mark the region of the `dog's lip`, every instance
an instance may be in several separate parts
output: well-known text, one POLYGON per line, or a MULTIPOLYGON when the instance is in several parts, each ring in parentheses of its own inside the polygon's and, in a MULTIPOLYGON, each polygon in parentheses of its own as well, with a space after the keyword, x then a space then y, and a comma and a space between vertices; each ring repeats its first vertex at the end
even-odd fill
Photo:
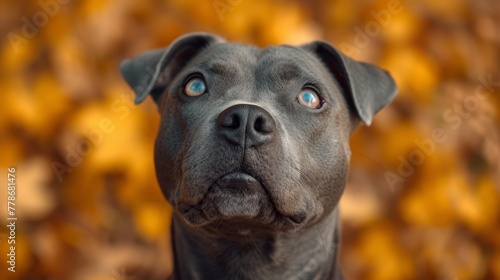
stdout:
POLYGON ((261 183, 254 177, 244 172, 233 172, 220 177, 214 182, 221 188, 237 191, 239 190, 241 191, 245 190, 246 191, 258 191, 262 189, 261 183))
MULTIPOLYGON (((276 222, 288 224, 293 227, 298 226, 304 222, 307 217, 307 213, 298 213, 295 215, 285 215, 278 211, 265 186, 261 183, 259 179, 245 172, 240 171, 236 171, 223 175, 215 180, 208 192, 210 192, 212 187, 223 189, 228 192, 241 195, 252 193, 262 195, 268 197, 269 201, 274 213, 279 216, 273 217, 273 223, 276 222)), ((211 222, 211 218, 209 218, 201 207, 207 195, 206 193, 203 198, 196 205, 191 205, 181 202, 177 205, 181 213, 187 214, 193 211, 196 212, 204 218, 198 217, 198 226, 202 226, 211 222)))
POLYGON ((253 176, 245 172, 239 171, 228 173, 221 176, 217 179, 215 181, 205 194, 202 199, 195 204, 189 204, 183 201, 179 201, 178 206, 179 210, 184 213, 189 211, 193 208, 196 208, 203 203, 206 197, 208 192, 210 192, 212 187, 217 187, 226 190, 230 192, 254 192, 261 191, 266 192, 260 181, 253 176))
MULTIPOLYGON (((253 191, 257 192, 264 191, 265 195, 269 197, 269 195, 266 190, 262 185, 259 180, 247 173, 239 171, 224 175, 215 182, 219 187, 227 189, 241 192, 246 191, 253 191)), ((301 212, 294 215, 284 215, 284 217, 288 218, 291 222, 298 225, 302 223, 307 218, 307 214, 305 212, 301 212)), ((279 213, 276 209, 276 207, 271 199, 272 208, 273 207, 275 212, 279 213)))

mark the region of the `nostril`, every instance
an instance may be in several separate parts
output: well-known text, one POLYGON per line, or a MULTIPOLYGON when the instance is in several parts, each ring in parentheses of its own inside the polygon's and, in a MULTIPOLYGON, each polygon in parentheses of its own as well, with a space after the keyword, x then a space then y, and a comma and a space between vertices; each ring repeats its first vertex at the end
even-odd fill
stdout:
POLYGON ((265 132, 264 129, 264 120, 263 118, 259 116, 255 121, 254 123, 254 127, 255 131, 260 132, 265 132))
POLYGON ((265 116, 259 116, 255 119, 254 124, 254 126, 253 127, 256 132, 261 134, 265 134, 273 132, 273 126, 271 123, 271 121, 267 120, 265 116))
POLYGON ((306 213, 298 213, 300 214, 296 214, 289 217, 294 223, 299 224, 300 224, 305 221, 306 217, 307 217, 306 213))
POLYGON ((224 127, 232 129, 236 129, 240 127, 240 119, 237 114, 229 114, 231 115, 227 116, 226 117, 221 125, 223 127, 224 127))

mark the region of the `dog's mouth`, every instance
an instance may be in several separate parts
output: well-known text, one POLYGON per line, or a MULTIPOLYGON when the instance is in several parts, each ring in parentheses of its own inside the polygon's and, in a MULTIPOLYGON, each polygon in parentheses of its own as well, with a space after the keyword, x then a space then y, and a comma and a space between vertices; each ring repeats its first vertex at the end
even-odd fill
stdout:
POLYGON ((190 223, 197 224, 211 220, 220 219, 228 220, 231 219, 252 219, 259 215, 262 207, 270 202, 269 198, 262 185, 255 177, 243 172, 238 171, 227 174, 220 177, 210 186, 202 199, 195 205, 188 205, 182 202, 179 203, 179 210, 190 223), (206 221, 199 220, 204 217, 206 221))
POLYGON ((223 176, 216 180, 215 184, 223 190, 228 192, 232 192, 236 194, 241 194, 258 192, 264 190, 261 183, 254 177, 246 173, 242 172, 234 172, 223 176))
POLYGON ((191 205, 181 202, 178 203, 178 210, 187 222, 195 226, 212 226, 217 229, 224 229, 241 233, 251 230, 255 230, 257 224, 263 231, 267 226, 271 229, 276 227, 270 225, 278 223, 287 228, 295 228, 305 220, 306 213, 293 216, 283 216, 277 210, 266 188, 259 179, 247 173, 238 171, 224 175, 219 178, 210 186, 205 195, 196 205, 191 205))

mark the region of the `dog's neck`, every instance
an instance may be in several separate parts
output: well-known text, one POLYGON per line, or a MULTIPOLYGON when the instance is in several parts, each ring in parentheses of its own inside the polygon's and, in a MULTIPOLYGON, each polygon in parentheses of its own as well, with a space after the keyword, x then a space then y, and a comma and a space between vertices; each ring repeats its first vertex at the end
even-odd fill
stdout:
POLYGON ((209 237, 198 230, 192 228, 184 223, 181 218, 174 214, 172 226, 172 237, 174 252, 174 272, 170 279, 174 280, 197 279, 337 279, 340 272, 337 263, 337 258, 339 242, 338 225, 338 210, 335 210, 328 218, 308 229, 293 233, 280 233, 264 238, 256 238, 249 235, 247 242, 233 242, 226 239, 209 237))

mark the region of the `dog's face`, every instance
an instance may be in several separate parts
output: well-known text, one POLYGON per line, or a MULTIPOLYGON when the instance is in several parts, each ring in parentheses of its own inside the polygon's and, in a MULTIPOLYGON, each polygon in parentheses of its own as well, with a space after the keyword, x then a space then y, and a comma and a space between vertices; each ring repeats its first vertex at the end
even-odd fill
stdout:
POLYGON ((273 47, 262 50, 249 46, 224 43, 209 46, 186 64, 172 80, 158 101, 161 112, 161 124, 156 141, 155 158, 158 181, 168 199, 190 224, 221 228, 264 230, 289 230, 303 226, 318 219, 335 206, 342 193, 346 178, 349 155, 348 139, 350 132, 349 113, 340 89, 328 74, 328 70, 311 54, 299 48, 287 47, 273 47))
POLYGON ((373 115, 393 98, 395 89, 392 79, 384 72, 375 67, 350 60, 325 43, 317 42, 298 47, 282 46, 263 49, 239 44, 226 43, 216 37, 204 34, 196 34, 181 37, 167 49, 148 53, 128 61, 122 65, 122 73, 138 94, 136 102, 140 102, 150 92, 157 103, 161 114, 161 122, 155 145, 155 162, 158 181, 165 196, 185 222, 215 235, 232 237, 249 234, 255 235, 293 231, 313 225, 332 212, 342 195, 347 175, 350 154, 349 139, 351 132, 360 120, 369 123, 373 115))

